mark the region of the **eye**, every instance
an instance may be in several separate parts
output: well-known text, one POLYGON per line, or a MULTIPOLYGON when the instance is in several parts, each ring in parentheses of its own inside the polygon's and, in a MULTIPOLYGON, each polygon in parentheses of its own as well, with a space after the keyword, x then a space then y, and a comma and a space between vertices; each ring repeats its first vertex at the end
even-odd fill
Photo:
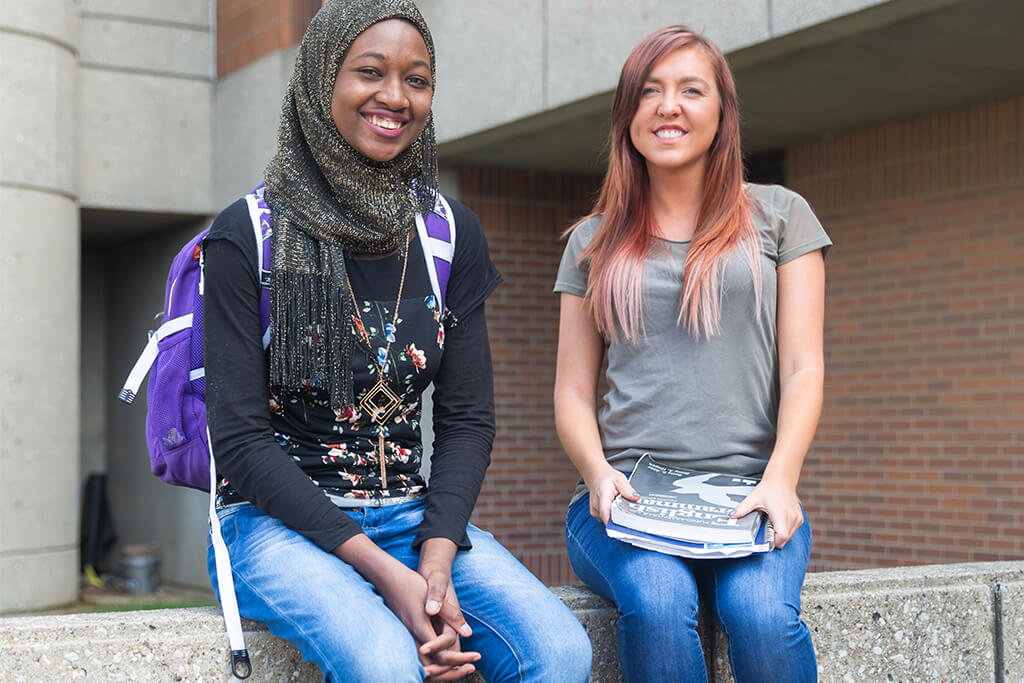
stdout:
POLYGON ((641 91, 641 96, 646 96, 654 94, 657 94, 658 90, 652 86, 645 86, 641 91))
POLYGON ((432 87, 430 81, 426 78, 422 76, 415 75, 410 77, 406 80, 414 87, 424 89, 432 87))
POLYGON ((356 69, 356 71, 365 77, 373 79, 381 77, 381 72, 374 67, 367 66, 356 69))
POLYGON ((704 95, 703 91, 697 88, 693 87, 689 87, 684 90, 684 94, 691 96, 699 97, 704 95))

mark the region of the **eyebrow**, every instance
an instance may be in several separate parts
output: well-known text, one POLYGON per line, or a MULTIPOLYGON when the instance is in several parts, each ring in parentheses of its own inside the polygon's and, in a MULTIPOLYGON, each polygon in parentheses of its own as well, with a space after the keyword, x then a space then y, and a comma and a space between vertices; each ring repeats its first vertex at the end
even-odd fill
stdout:
MULTIPOLYGON (((388 61, 388 58, 382 54, 377 52, 367 51, 353 58, 355 59, 366 58, 375 58, 384 61, 388 61)), ((412 64, 416 66, 421 66, 429 69, 429 64, 422 60, 417 59, 412 64)))
MULTIPOLYGON (((678 80, 679 83, 697 83, 702 85, 706 88, 710 87, 706 80, 696 76, 686 76, 678 80)), ((654 77, 648 76, 644 83, 652 83, 661 84, 661 80, 654 77)))

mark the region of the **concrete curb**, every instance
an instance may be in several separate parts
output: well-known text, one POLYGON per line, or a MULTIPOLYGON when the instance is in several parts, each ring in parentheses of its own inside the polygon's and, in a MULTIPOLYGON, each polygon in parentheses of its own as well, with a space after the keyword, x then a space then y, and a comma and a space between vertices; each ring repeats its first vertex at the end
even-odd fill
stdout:
MULTIPOLYGON (((1024 561, 1014 562, 923 566, 809 574, 802 595, 804 617, 815 643, 821 682, 960 680, 1002 683, 1024 680, 1024 561)), ((226 639, 218 609, 206 608, 0 618, 0 680, 21 683, 83 679, 111 681, 228 681, 226 639)), ((617 658, 615 611, 609 603, 582 587, 566 586, 552 589, 580 617, 594 644, 593 682, 603 683, 621 680, 617 658)), ((259 623, 243 623, 254 668, 253 681, 319 681, 319 670, 302 659, 294 648, 270 635, 259 623)), ((730 681, 725 638, 718 632, 711 660, 714 683, 730 681)))

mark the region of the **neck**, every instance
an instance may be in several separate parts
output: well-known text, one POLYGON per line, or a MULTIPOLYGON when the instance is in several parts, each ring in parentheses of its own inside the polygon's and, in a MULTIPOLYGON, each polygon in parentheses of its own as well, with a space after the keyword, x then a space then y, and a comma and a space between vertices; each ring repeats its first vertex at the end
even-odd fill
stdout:
POLYGON ((650 182, 649 197, 651 210, 657 225, 659 236, 672 241, 689 241, 694 233, 703 196, 704 183, 705 159, 699 161, 681 168, 667 169, 653 167, 648 165, 648 175, 650 182))

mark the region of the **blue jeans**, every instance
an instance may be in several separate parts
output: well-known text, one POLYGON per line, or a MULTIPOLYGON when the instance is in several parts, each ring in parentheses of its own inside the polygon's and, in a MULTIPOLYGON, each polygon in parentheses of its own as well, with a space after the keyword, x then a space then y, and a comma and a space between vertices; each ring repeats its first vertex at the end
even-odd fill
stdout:
MULTIPOLYGON (((326 681, 373 683, 423 682, 424 673, 413 637, 366 580, 352 567, 247 503, 219 511, 223 536, 230 555, 241 616, 263 622, 273 634, 292 643, 306 659, 319 665, 326 681)), ((452 580, 465 617, 474 634, 461 640, 463 649, 482 653, 476 667, 489 682, 524 681, 579 683, 588 680, 592 655, 588 635, 570 610, 489 534, 471 525, 467 530, 473 549, 457 553, 452 569, 452 580)), ((422 519, 423 501, 374 508, 346 509, 373 541, 405 565, 416 570, 419 554, 410 547, 422 519)), ((208 551, 208 567, 215 592, 218 588, 212 543, 208 551)))
POLYGON ((795 683, 816 681, 816 660, 809 631, 800 618, 800 592, 810 553, 811 531, 807 521, 783 548, 738 559, 692 560, 642 549, 609 537, 603 525, 589 514, 589 498, 585 495, 569 507, 566 524, 568 553, 573 570, 588 587, 615 603, 619 612, 618 635, 620 661, 625 682, 707 682, 704 656, 697 630, 699 602, 698 591, 710 602, 729 642, 729 658, 736 683, 761 681, 795 683))

